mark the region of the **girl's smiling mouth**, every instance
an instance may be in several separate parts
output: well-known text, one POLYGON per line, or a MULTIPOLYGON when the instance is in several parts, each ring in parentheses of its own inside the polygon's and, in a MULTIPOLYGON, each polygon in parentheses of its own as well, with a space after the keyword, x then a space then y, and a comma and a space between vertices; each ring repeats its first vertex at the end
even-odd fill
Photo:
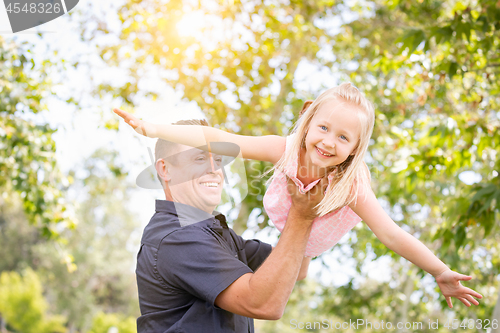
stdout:
POLYGON ((335 156, 332 154, 330 154, 326 152, 323 150, 322 150, 316 146, 315 147, 315 148, 319 155, 323 157, 323 158, 327 158, 335 156))

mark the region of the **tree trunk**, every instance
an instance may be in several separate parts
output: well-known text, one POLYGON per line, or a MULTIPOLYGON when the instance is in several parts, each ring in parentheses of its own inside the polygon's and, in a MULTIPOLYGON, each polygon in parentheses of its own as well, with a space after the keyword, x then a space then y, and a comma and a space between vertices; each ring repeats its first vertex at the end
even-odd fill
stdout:
POLYGON ((233 230, 239 235, 241 235, 247 228, 247 223, 249 215, 249 208, 247 203, 243 201, 241 204, 237 219, 234 221, 233 226, 233 230))
POLYGON ((496 330, 494 327, 492 322, 492 328, 491 333, 500 333, 500 287, 499 285, 498 296, 497 300, 491 319, 493 323, 493 320, 496 320, 496 330))
POLYGON ((3 317, 1 315, 0 317, 0 332, 3 333, 7 333, 6 326, 6 324, 3 317))

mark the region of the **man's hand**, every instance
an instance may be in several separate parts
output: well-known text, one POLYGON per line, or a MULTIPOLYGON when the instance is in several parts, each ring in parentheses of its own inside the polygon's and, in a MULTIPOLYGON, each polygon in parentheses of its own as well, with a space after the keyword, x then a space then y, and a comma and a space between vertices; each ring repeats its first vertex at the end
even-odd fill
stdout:
POLYGON ((292 210, 297 214, 305 219, 313 219, 318 216, 316 206, 320 203, 324 196, 324 194, 328 185, 328 179, 325 177, 306 193, 300 193, 299 189, 295 183, 291 179, 287 177, 287 189, 291 196, 292 201, 291 212, 292 210))
POLYGON ((451 297, 455 297, 468 307, 470 307, 471 303, 478 306, 479 302, 472 297, 475 297, 481 299, 482 295, 471 289, 461 285, 460 281, 467 281, 472 279, 472 277, 457 273, 448 269, 443 272, 436 277, 436 281, 442 293, 445 297, 449 307, 452 308, 452 304, 451 297))

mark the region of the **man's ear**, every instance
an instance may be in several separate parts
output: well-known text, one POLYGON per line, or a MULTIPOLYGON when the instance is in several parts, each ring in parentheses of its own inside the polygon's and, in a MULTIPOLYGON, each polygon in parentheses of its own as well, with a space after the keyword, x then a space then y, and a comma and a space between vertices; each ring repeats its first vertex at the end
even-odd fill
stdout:
POLYGON ((158 159, 155 164, 155 168, 157 172, 158 176, 161 180, 161 184, 164 191, 166 200, 174 201, 173 200, 172 194, 168 185, 168 183, 172 178, 171 174, 169 172, 169 164, 162 159, 158 159))
POLYGON ((171 176, 168 170, 168 164, 162 159, 158 159, 155 164, 155 166, 157 173, 161 179, 162 179, 167 183, 171 180, 171 176))

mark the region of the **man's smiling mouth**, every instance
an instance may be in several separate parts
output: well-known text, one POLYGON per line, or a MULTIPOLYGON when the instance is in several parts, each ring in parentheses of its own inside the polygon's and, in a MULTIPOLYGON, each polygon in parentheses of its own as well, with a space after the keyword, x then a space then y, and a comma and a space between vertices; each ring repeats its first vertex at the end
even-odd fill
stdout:
POLYGON ((204 182, 200 183, 200 184, 206 187, 213 187, 217 188, 219 185, 219 183, 215 182, 204 182))

